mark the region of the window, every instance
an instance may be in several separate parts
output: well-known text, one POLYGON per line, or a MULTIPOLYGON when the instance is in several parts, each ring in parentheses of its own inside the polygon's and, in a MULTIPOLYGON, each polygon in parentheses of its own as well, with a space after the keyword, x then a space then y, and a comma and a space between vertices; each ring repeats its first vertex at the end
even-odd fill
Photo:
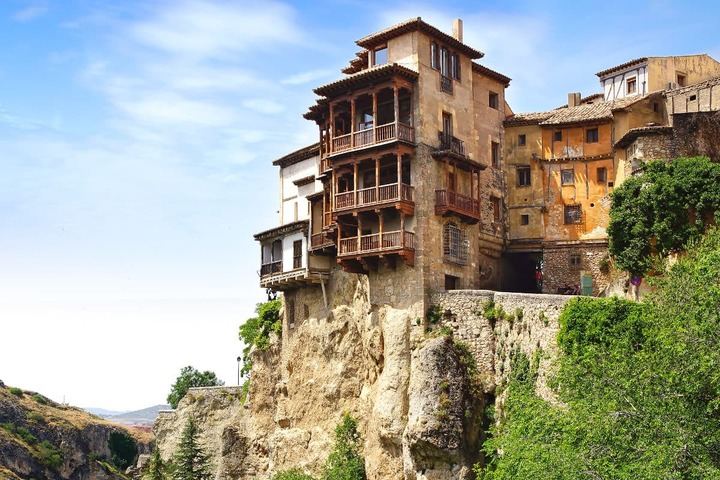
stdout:
POLYGON ((440 50, 440 70, 442 75, 446 77, 450 77, 450 55, 448 50, 444 46, 440 50))
POLYGON ((597 179, 598 183, 602 183, 603 184, 607 182, 607 169, 604 167, 599 167, 597 170, 597 179))
POLYGON ((526 136, 525 134, 522 134, 518 135, 518 146, 526 146, 526 136))
POLYGON ((562 131, 555 131, 553 136, 553 140, 556 141, 562 141, 562 131))
POLYGON ((517 185, 521 187, 530 186, 531 184, 531 170, 529 166, 518 166, 516 170, 517 172, 517 185))
POLYGON ((686 75, 679 72, 677 72, 676 75, 676 82, 679 87, 687 86, 686 85, 686 75))
POLYGON ((633 78, 628 78, 626 82, 626 94, 631 94, 636 93, 637 89, 637 78, 635 77, 631 77, 633 78))
POLYGON ((387 47, 386 46, 375 49, 373 53, 373 65, 382 65, 388 63, 388 54, 387 47))
POLYGON ((582 222, 582 210, 580 205, 566 205, 564 208, 564 224, 578 224, 582 222))
POLYGON ((302 244, 303 244, 302 240, 298 240, 293 242, 293 269, 297 269, 302 268, 302 244))
POLYGON ((294 221, 296 221, 297 222, 299 218, 298 203, 299 202, 295 202, 294 205, 294 221))
POLYGON ((521 214, 520 217, 520 224, 523 225, 529 225, 529 214, 521 214))
POLYGON ((442 125, 443 129, 442 130, 444 135, 448 137, 452 136, 453 132, 453 128, 452 115, 446 112, 442 112, 442 125))
POLYGON ((445 275, 445 289, 446 291, 459 289, 458 288, 459 282, 459 278, 455 276, 449 275, 445 275))
POLYGON ((489 106, 494 109, 499 109, 499 95, 496 93, 491 91, 490 93, 489 91, 489 106))
POLYGON ((697 97, 696 95, 692 95, 689 97, 689 101, 694 101, 698 98, 697 97))
POLYGON ((443 230, 443 253, 445 260, 447 260, 462 265, 466 265, 468 261, 468 253, 469 247, 465 232, 458 227, 455 223, 449 222, 444 225, 443 230))
POLYGON ((493 221, 496 222, 500 222, 501 218, 501 202, 500 198, 496 197, 491 197, 491 202, 493 209, 493 221))
POLYGON ((500 146, 498 142, 491 141, 491 154, 492 166, 496 168, 500 168, 500 146))
POLYGON ((431 44, 431 67, 434 69, 439 70, 440 68, 439 63, 440 65, 439 54, 439 49, 437 43, 433 42, 431 44))
POLYGON ((451 69, 450 69, 453 79, 460 81, 461 75, 460 64, 460 60, 458 54, 452 54, 450 58, 451 58, 451 69))
POLYGON ((571 254, 569 258, 569 263, 571 268, 576 270, 581 268, 582 260, 582 258, 580 254, 571 254))
POLYGON ((561 184, 564 185, 573 185, 574 183, 574 170, 572 169, 562 169, 561 172, 561 184))
POLYGON ((586 130, 586 142, 589 143, 597 143, 599 140, 599 133, 598 128, 592 128, 586 130))

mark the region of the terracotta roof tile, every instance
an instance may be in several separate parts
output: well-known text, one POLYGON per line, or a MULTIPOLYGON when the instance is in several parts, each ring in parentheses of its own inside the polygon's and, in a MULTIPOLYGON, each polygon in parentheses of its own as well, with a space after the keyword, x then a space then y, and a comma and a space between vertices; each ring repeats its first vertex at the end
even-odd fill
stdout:
POLYGON ((720 77, 715 77, 705 81, 690 85, 670 90, 666 90, 665 94, 670 97, 690 91, 694 91, 700 89, 713 86, 720 85, 720 77))
POLYGON ((327 97, 350 89, 361 83, 369 81, 375 81, 391 77, 395 75, 399 75, 409 79, 414 80, 418 77, 418 73, 406 67, 400 65, 396 63, 391 63, 369 68, 357 73, 319 87, 312 91, 318 95, 327 97))
POLYGON ((474 62, 472 62, 472 69, 486 76, 497 80, 504 84, 507 88, 511 82, 511 78, 489 68, 474 62))
POLYGON ((609 73, 624 69, 633 65, 645 62, 648 60, 648 57, 644 57, 640 58, 637 58, 621 64, 614 66, 596 73, 596 76, 600 77, 604 76, 609 73))
POLYGON ((672 133, 673 128, 670 126, 653 125, 651 126, 639 127, 631 129, 620 139, 613 145, 617 148, 627 148, 637 137, 652 135, 666 135, 672 133))
POLYGON ((294 164, 317 155, 319 155, 319 142, 318 142, 311 145, 301 148, 273 161, 273 165, 284 167, 294 164))
POLYGON ((545 120, 551 116, 554 112, 532 112, 530 113, 521 113, 515 114, 507 118, 504 122, 504 126, 517 126, 537 124, 545 120))

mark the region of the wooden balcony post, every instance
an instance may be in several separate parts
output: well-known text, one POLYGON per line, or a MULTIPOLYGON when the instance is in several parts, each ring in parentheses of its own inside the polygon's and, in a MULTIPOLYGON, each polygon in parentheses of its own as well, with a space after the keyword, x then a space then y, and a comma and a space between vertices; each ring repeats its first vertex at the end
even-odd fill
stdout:
POLYGON ((361 218, 361 214, 358 214, 357 219, 357 250, 358 254, 361 250, 362 224, 361 218))
POLYGON ((372 97, 373 119, 373 143, 377 143, 377 139, 376 130, 378 123, 377 112, 378 108, 377 97, 377 92, 373 90, 372 97))
POLYGON ((379 192, 380 170, 380 157, 375 158, 375 193, 376 201, 380 200, 379 192))
POLYGON ((401 210, 400 215, 400 227, 401 245, 404 249, 405 245, 405 215, 401 210))
POLYGON ((398 152, 396 156, 397 158, 397 170, 398 200, 402 200, 402 175, 401 177, 402 169, 402 157, 401 153, 398 152))
POLYGON ((329 146, 328 153, 332 153, 332 141, 336 134, 335 130, 334 113, 334 103, 329 103, 329 114, 328 133, 329 131, 328 140, 329 146))
POLYGON ((336 178, 336 173, 335 169, 332 169, 332 176, 330 190, 331 210, 334 211, 336 202, 335 201, 336 184, 337 179, 336 178))
POLYGON ((398 137, 399 131, 398 132, 399 124, 399 90, 397 86, 393 84, 394 107, 394 114, 395 132, 395 136, 398 137))
POLYGON ((355 97, 351 97, 351 112, 350 116, 351 128, 351 134, 350 143, 351 147, 355 147, 355 126, 356 120, 355 122, 356 101, 355 97))
POLYGON ((357 160, 354 161, 353 167, 354 171, 353 172, 354 177, 353 182, 354 180, 354 190, 353 194, 354 202, 353 206, 357 206, 359 201, 358 187, 359 165, 357 160))
POLYGON ((472 201, 475 197, 473 196, 475 195, 474 190, 474 182, 475 176, 474 171, 471 167, 470 172, 471 177, 470 188, 470 197, 472 201))

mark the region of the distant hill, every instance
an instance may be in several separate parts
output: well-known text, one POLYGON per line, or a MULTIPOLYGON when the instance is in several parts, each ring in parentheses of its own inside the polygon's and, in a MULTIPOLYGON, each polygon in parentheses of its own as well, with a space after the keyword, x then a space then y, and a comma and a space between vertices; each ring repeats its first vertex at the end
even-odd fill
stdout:
POLYGON ((123 411, 119 411, 109 410, 102 408, 97 408, 91 407, 89 408, 84 408, 84 410, 92 414, 105 418, 126 413, 123 411))
POLYGON ((127 427, 91 414, 81 409, 57 403, 38 393, 6 386, 0 381, 0 479, 20 480, 30 478, 48 480, 93 479, 114 480, 125 480, 130 478, 122 473, 128 465, 132 466, 136 463, 138 453, 149 453, 152 436, 148 429, 127 427), (128 444, 134 445, 137 449, 127 448, 128 444))
POLYGON ((135 411, 127 412, 109 416, 105 416, 108 420, 130 426, 152 426, 160 410, 165 410, 170 409, 170 406, 161 404, 135 411))

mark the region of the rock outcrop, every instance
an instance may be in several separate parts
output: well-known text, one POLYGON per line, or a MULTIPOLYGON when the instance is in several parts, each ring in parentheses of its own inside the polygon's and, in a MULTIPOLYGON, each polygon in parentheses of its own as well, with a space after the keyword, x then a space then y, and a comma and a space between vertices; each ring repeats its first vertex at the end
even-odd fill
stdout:
MULTIPOLYGON (((203 431, 205 444, 213 456, 218 479, 267 479, 279 471, 297 467, 312 474, 319 474, 331 449, 333 430, 345 411, 356 417, 364 441, 363 450, 369 479, 445 480, 471 478, 472 464, 481 460, 480 447, 487 420, 483 416, 486 404, 493 402, 496 386, 503 383, 509 372, 509 355, 513 350, 553 352, 558 315, 567 297, 497 293, 486 291, 458 291, 429 295, 427 304, 437 306, 438 317, 426 318, 424 305, 402 305, 370 301, 387 295, 372 294, 368 277, 335 271, 327 285, 326 298, 320 288, 304 288, 286 294, 285 308, 293 308, 292 316, 285 314, 282 337, 274 339, 270 350, 254 353, 249 395, 243 402, 238 388, 193 389, 174 412, 161 413, 155 427, 157 442, 163 456, 170 458, 185 420, 193 415, 203 431), (504 318, 485 318, 482 311, 491 300, 509 312, 504 318)), ((402 292, 402 285, 384 285, 384 289, 402 292)), ((551 361, 543 359, 541 369, 550 368, 551 361)))

